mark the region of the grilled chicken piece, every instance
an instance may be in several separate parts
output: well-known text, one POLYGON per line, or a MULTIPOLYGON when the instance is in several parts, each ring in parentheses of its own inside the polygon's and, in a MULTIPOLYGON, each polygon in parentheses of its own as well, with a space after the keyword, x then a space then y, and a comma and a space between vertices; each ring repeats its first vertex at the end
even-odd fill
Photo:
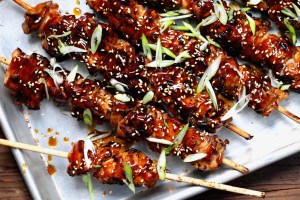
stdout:
POLYGON ((156 161, 152 160, 143 153, 135 149, 124 150, 124 148, 122 148, 122 144, 115 142, 110 142, 106 144, 98 143, 94 143, 95 154, 88 150, 88 157, 91 161, 91 165, 87 167, 84 157, 84 146, 85 144, 83 140, 80 140, 73 145, 73 149, 70 153, 68 157, 69 161, 69 165, 67 171, 70 176, 80 175, 88 173, 93 173, 94 177, 103 183, 110 184, 124 184, 124 180, 127 180, 125 175, 124 168, 125 163, 129 164, 132 168, 132 172, 133 182, 135 186, 154 187, 158 179, 158 174, 156 168, 156 161))
MULTIPOLYGON (((118 137, 134 140, 144 140, 147 138, 154 138, 166 140, 172 142, 180 132, 184 125, 176 119, 171 117, 166 113, 161 110, 151 106, 142 106, 137 109, 130 111, 126 117, 118 124, 118 137)), ((181 144, 180 144, 171 151, 171 154, 179 156, 183 159, 191 154, 204 153, 208 155, 202 160, 192 162, 195 168, 206 171, 219 168, 221 166, 223 157, 228 141, 222 141, 218 138, 214 136, 212 137, 204 133, 202 133, 193 128, 189 128, 181 144)), ((165 145, 149 142, 148 144, 151 149, 159 152, 163 149, 169 147, 165 145)))

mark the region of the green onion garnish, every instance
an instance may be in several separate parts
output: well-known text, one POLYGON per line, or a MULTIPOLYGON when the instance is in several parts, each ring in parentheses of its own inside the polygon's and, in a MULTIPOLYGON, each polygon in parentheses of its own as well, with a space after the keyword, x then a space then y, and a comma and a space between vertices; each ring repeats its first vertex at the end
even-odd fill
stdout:
POLYGON ((83 53, 87 52, 87 50, 74 46, 70 46, 66 45, 63 43, 62 42, 62 41, 58 39, 58 41, 59 47, 58 47, 61 54, 65 55, 66 54, 74 52, 75 53, 83 53))
POLYGON ((82 180, 88 188, 90 196, 90 199, 93 200, 94 198, 94 191, 91 179, 90 173, 86 174, 82 176, 82 180))
POLYGON ((256 24, 252 17, 251 17, 247 14, 245 13, 246 16, 248 21, 253 35, 255 35, 256 31, 256 24))
POLYGON ((250 0, 248 4, 251 5, 257 5, 261 2, 263 1, 261 0, 250 0))
POLYGON ((166 151, 167 150, 163 149, 159 157, 157 167, 157 171, 160 179, 163 180, 165 179, 166 175, 166 151))
POLYGON ((132 99, 126 94, 117 94, 113 96, 115 97, 113 98, 115 98, 120 101, 123 102, 128 102, 132 99))
POLYGON ((146 104, 152 100, 154 96, 154 92, 152 91, 148 91, 143 98, 142 102, 144 103, 142 104, 146 104))
POLYGON ((167 20, 169 21, 164 21, 161 25, 160 33, 162 33, 174 23, 174 21, 172 20, 167 20))
POLYGON ((212 101, 214 107, 218 112, 218 105, 216 95, 214 91, 210 82, 208 81, 205 86, 208 93, 210 97, 210 98, 212 101))
POLYGON ((228 17, 225 9, 222 2, 219 0, 217 0, 219 1, 214 3, 214 7, 215 13, 218 18, 223 25, 226 25, 227 23, 228 17))
POLYGON ((40 78, 38 81, 38 83, 43 83, 45 88, 45 91, 46 95, 48 101, 49 99, 49 94, 47 84, 45 79, 44 78, 40 78))
POLYGON ((197 89, 197 93, 200 93, 204 88, 209 80, 215 75, 219 68, 221 60, 221 56, 220 56, 214 60, 204 73, 199 82, 197 89))
POLYGON ((164 149, 166 150, 166 154, 169 154, 173 148, 175 148, 179 145, 180 145, 189 127, 189 123, 185 125, 180 131, 176 137, 173 142, 173 145, 170 145, 168 148, 164 149))
POLYGON ((218 17, 214 14, 213 14, 209 16, 201 21, 201 22, 196 28, 197 31, 200 27, 201 26, 207 26, 217 21, 218 19, 218 17))
POLYGON ((286 7, 282 10, 281 11, 282 13, 294 19, 298 19, 297 15, 290 10, 290 9, 286 7))
POLYGON ((128 86, 125 84, 121 82, 117 81, 117 80, 112 78, 110 81, 111 85, 117 90, 123 92, 125 92, 125 88, 124 88, 125 86, 128 90, 128 86))
MULTIPOLYGON (((163 60, 162 62, 161 60, 160 66, 161 68, 168 67, 174 64, 176 62, 173 60, 163 60)), ((154 62, 148 63, 144 66, 149 67, 157 67, 158 65, 157 61, 152 61, 154 62)))
POLYGON ((164 120, 164 124, 168 129, 169 127, 168 123, 164 120))
POLYGON ((156 53, 155 60, 157 64, 157 67, 161 67, 162 57, 162 45, 159 37, 157 41, 156 53))
POLYGON ((85 109, 83 113, 83 119, 86 125, 91 126, 92 125, 93 117, 92 119, 92 114, 90 110, 91 109, 85 109))
POLYGON ((224 121, 230 118, 234 115, 241 111, 242 110, 246 107, 250 100, 250 94, 246 95, 246 90, 244 86, 242 93, 239 98, 239 100, 224 116, 220 119, 223 121, 224 121))
POLYGON ((171 29, 183 31, 189 31, 190 29, 185 26, 173 25, 175 26, 170 26, 171 29))
POLYGON ((193 36, 199 39, 204 42, 207 42, 207 40, 203 37, 199 31, 198 29, 198 32, 195 28, 194 29, 192 25, 185 22, 183 22, 184 26, 188 28, 191 32, 193 34, 190 36, 193 36))
POLYGON ((175 59, 174 63, 178 63, 182 62, 186 59, 191 58, 191 57, 188 52, 190 51, 187 50, 182 52, 175 58, 175 59))
POLYGON ((103 26, 99 25, 94 29, 91 39, 91 53, 94 54, 97 50, 101 41, 102 37, 102 27, 103 26))
POLYGON ((171 21, 182 19, 189 18, 194 15, 192 14, 187 14, 183 15, 175 16, 162 18, 161 17, 160 22, 169 21, 170 21, 173 20, 171 21))
POLYGON ((66 79, 68 83, 70 83, 74 81, 78 70, 78 65, 76 65, 69 74, 66 79))
POLYGON ((142 46, 144 55, 149 59, 152 59, 152 55, 149 45, 148 41, 145 35, 143 33, 141 38, 142 42, 142 46))
POLYGON ((94 145, 91 140, 87 137, 86 139, 85 137, 84 144, 84 160, 87 168, 89 169, 91 166, 92 161, 91 160, 88 155, 89 151, 90 151, 94 156, 96 152, 94 146, 94 145))
POLYGON ((296 32, 294 28, 291 24, 287 18, 285 18, 284 21, 284 23, 287 27, 289 31, 292 42, 294 45, 297 41, 296 32))
POLYGON ((171 145, 174 143, 168 140, 155 138, 149 137, 151 138, 145 138, 150 142, 157 143, 167 145, 171 145))
MULTIPOLYGON (((162 47, 162 52, 169 56, 173 58, 176 58, 176 55, 169 49, 165 47, 162 47)), ((155 51, 157 50, 157 45, 155 44, 148 44, 148 45, 150 48, 151 49, 155 51)))
POLYGON ((208 36, 207 37, 207 41, 211 44, 219 48, 221 48, 221 46, 216 42, 208 36))
POLYGON ((183 161, 184 162, 192 162, 196 161, 201 160, 207 156, 207 154, 205 153, 198 153, 194 154, 191 154, 186 157, 185 158, 183 161))
POLYGON ((67 32, 66 32, 60 35, 52 35, 48 36, 48 39, 53 38, 57 39, 63 37, 65 37, 71 34, 72 32, 73 31, 69 31, 67 32))
POLYGON ((190 12, 189 10, 185 9, 181 9, 177 10, 169 11, 165 13, 161 13, 160 16, 163 17, 168 17, 177 16, 181 14, 189 14, 190 12))
POLYGON ((124 167, 125 176, 127 180, 123 180, 123 181, 129 188, 131 190, 135 193, 135 188, 133 180, 132 168, 131 167, 127 162, 126 164, 125 162, 124 167))
POLYGON ((228 14, 228 20, 231 21, 229 20, 233 19, 235 8, 235 6, 232 6, 229 11, 228 14))
POLYGON ((296 4, 292 3, 292 5, 295 11, 297 16, 298 16, 299 19, 300 16, 300 10, 298 6, 296 4))

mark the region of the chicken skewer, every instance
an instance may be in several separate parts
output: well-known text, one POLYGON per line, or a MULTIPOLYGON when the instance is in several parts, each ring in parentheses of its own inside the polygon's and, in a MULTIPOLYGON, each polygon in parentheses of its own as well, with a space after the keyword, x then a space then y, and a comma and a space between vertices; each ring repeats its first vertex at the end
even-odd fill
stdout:
MULTIPOLYGON (((180 42, 175 41, 179 39, 175 35, 179 35, 180 31, 167 29, 162 33, 156 30, 160 29, 162 23, 159 14, 151 9, 147 10, 133 0, 129 4, 119 1, 115 2, 96 0, 90 0, 88 3, 92 9, 98 12, 102 16, 107 18, 114 29, 120 29, 120 33, 124 34, 124 36, 134 43, 138 41, 141 34, 145 32, 152 41, 155 41, 157 37, 160 37, 164 47, 170 47, 175 53, 180 47, 180 42), (165 40, 164 37, 168 37, 168 35, 173 35, 165 40)), ((227 72, 225 78, 223 78, 221 83, 217 81, 213 80, 214 86, 216 89, 221 88, 220 91, 223 95, 230 98, 237 99, 242 89, 241 85, 245 86, 247 90, 247 94, 251 94, 251 99, 249 105, 251 107, 256 111, 266 116, 270 114, 275 109, 281 111, 282 106, 278 109, 278 102, 286 98, 286 94, 282 91, 276 89, 271 86, 270 79, 257 70, 255 70, 250 67, 242 66, 238 66, 237 62, 228 61, 224 58, 226 60, 219 71, 223 70, 227 72), (227 77, 234 77, 233 81, 227 77), (244 79, 240 76, 241 73, 244 79), (228 62, 226 67, 226 61, 228 62), (231 69, 233 68, 238 70, 231 69)), ((207 6, 202 13, 200 8, 196 14, 203 14, 212 11, 207 6)), ((185 2, 186 9, 193 9, 198 3, 193 6, 185 2)), ((289 117, 299 123, 298 118, 293 115, 289 117)), ((202 3, 198 6, 208 5, 211 1, 207 1, 202 3)), ((157 2, 156 0, 152 3, 165 3, 170 1, 157 2)), ((186 65, 190 65, 190 61, 186 60, 186 65)), ((215 53, 222 50, 211 51, 215 53)), ((173 5, 171 1, 169 5, 173 5)))
POLYGON ((263 13, 267 14, 270 19, 276 23, 280 30, 286 31, 288 29, 286 24, 283 19, 287 19, 292 26, 293 26, 295 30, 300 30, 300 23, 298 14, 296 9, 299 9, 300 3, 298 0, 284 0, 286 1, 278 0, 262 0, 255 2, 251 2, 251 0, 239 0, 239 2, 241 2, 245 5, 256 10, 262 11, 263 13))
MULTIPOLYGON (((201 94, 195 94, 194 89, 196 86, 195 77, 188 76, 184 70, 178 70, 168 71, 169 76, 158 70, 152 70, 144 68, 144 58, 136 55, 131 46, 124 41, 118 39, 116 35, 106 25, 102 24, 103 33, 100 46, 103 45, 103 50, 98 51, 93 55, 88 48, 86 53, 73 53, 72 56, 79 60, 87 63, 89 71, 92 73, 99 71, 103 72, 107 77, 116 78, 127 84, 132 89, 138 90, 138 93, 145 93, 150 90, 154 90, 158 102, 164 102, 174 115, 183 114, 187 114, 190 116, 182 116, 181 119, 190 118, 189 122, 211 132, 215 132, 216 129, 224 125, 247 139, 251 139, 253 137, 244 131, 240 130, 235 126, 229 123, 230 119, 222 122, 221 117, 226 113, 226 109, 222 100, 218 99, 218 103, 220 108, 218 111, 213 108, 212 101, 208 97, 208 93, 204 92, 201 94), (167 82, 171 77, 175 77, 178 75, 178 84, 174 83, 174 87, 167 82), (162 93, 160 84, 166 85, 168 91, 162 93), (155 77, 155 72, 160 73, 161 80, 155 77), (153 79, 148 78, 149 74, 152 74, 153 79), (149 85, 152 83, 157 85, 149 85), (103 34, 107 31, 107 34, 103 34)), ((59 52, 58 40, 54 38, 49 39, 49 35, 58 34, 55 30, 67 32, 67 30, 72 31, 71 35, 64 38, 59 38, 65 43, 70 44, 77 44, 77 47, 84 48, 90 43, 90 38, 94 29, 98 26, 91 15, 87 14, 77 19, 73 15, 61 16, 57 9, 57 4, 51 4, 51 2, 40 4, 27 13, 26 20, 28 24, 24 22, 23 27, 25 34, 41 28, 41 37, 44 38, 43 46, 51 56, 60 57, 63 55, 59 52), (42 21, 37 20, 31 20, 31 17, 37 17, 38 13, 48 9, 52 19, 48 19, 47 15, 41 16, 42 21), (38 24, 30 24, 34 21, 38 24), (74 23, 71 27, 68 25, 74 23), (71 40, 67 39, 70 36, 71 40)), ((23 7, 28 8, 27 4, 23 7)))
MULTIPOLYGON (((145 170, 133 170, 133 181, 135 186, 140 186, 153 187, 156 183, 158 179, 158 175, 156 169, 157 161, 153 161, 140 151, 133 149, 125 150, 122 148, 122 144, 116 142, 112 142, 106 145, 94 143, 94 146, 96 154, 90 157, 92 165, 87 169, 83 153, 84 145, 84 141, 80 140, 73 145, 73 149, 70 153, 56 150, 43 148, 39 146, 35 146, 8 140, 0 139, 0 144, 11 147, 21 149, 28 150, 40 153, 52 155, 69 159, 69 165, 67 171, 71 176, 95 172, 92 174, 103 183, 111 184, 112 183, 111 179, 114 178, 113 182, 122 184, 126 178, 124 168, 125 163, 129 164, 133 161, 137 164, 134 168, 141 168, 145 170), (120 170, 117 177, 117 171, 113 173, 107 174, 103 172, 106 168, 111 167, 112 164, 117 163, 116 161, 111 161, 113 156, 124 159, 117 159, 119 165, 117 169, 120 170), (109 152, 109 156, 104 156, 105 152, 109 152), (97 168, 94 166, 101 166, 104 168, 97 168), (76 172, 73 168, 77 168, 76 172), (75 167, 79 165, 79 168, 75 167), (109 176, 111 178, 105 178, 109 176)), ((259 197, 264 197, 265 193, 263 192, 246 189, 213 182, 187 177, 176 175, 177 174, 166 173, 166 179, 168 180, 188 183, 193 185, 197 185, 210 188, 237 193, 259 197)))
MULTIPOLYGON (((298 55, 300 50, 296 47, 295 47, 288 41, 284 38, 273 34, 269 34, 270 26, 269 22, 256 18, 252 18, 255 23, 255 35, 251 27, 245 12, 239 10, 234 12, 233 11, 232 19, 225 24, 222 24, 219 20, 213 23, 206 28, 205 29, 208 35, 234 56, 238 56, 244 59, 252 62, 257 65, 271 69, 276 76, 283 82, 286 84, 291 84, 290 89, 295 91, 299 91, 300 85, 300 68, 298 55)), ((206 17, 212 15, 213 1, 208 1, 204 4, 194 5, 192 10, 189 9, 195 16, 198 20, 202 20, 206 17)), ((228 7, 224 2, 223 3, 224 7, 228 7)), ((187 8, 180 4, 181 8, 187 8)))
MULTIPOLYGON (((131 99, 129 102, 123 102, 101 87, 98 82, 78 77, 75 81, 71 81, 66 72, 60 72, 55 75, 61 77, 57 83, 49 74, 49 70, 52 71, 49 62, 46 58, 35 53, 29 56, 18 49, 14 51, 11 63, 6 62, 9 66, 5 78, 5 86, 8 87, 15 98, 17 104, 24 104, 30 109, 39 109, 41 101, 48 95, 58 102, 70 103, 72 116, 83 120, 83 114, 85 110, 89 109, 91 113, 92 119, 109 121, 112 127, 117 127, 117 136, 134 141, 143 141, 150 137, 161 140, 168 141, 169 145, 177 137, 184 125, 178 120, 170 116, 162 110, 150 105, 144 105, 131 99), (133 121, 137 115, 139 121, 133 121), (131 118, 130 125, 127 120, 131 118), (172 129, 166 128, 171 126, 172 129), (130 134, 131 138, 127 138, 130 134)), ((246 168, 222 157, 224 153, 228 140, 222 141, 216 136, 210 136, 195 129, 186 127, 186 134, 181 144, 177 144, 176 148, 172 149, 171 154, 179 156, 184 159, 190 154, 205 152, 207 155, 205 160, 191 162, 197 169, 206 170, 211 170, 219 168, 222 162, 244 173, 248 171, 246 168)), ((169 146, 157 144, 161 148, 169 146)), ((160 152, 160 149, 152 149, 160 152)), ((153 143, 149 142, 150 147, 153 143)))

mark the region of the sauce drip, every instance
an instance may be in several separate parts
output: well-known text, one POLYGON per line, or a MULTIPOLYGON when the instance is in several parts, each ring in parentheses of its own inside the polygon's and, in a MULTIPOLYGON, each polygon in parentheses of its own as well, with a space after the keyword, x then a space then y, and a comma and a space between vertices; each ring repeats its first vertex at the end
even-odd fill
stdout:
POLYGON ((54 147, 57 146, 58 141, 56 137, 54 136, 50 137, 49 136, 48 144, 50 147, 54 147))
POLYGON ((69 138, 68 137, 64 137, 63 141, 66 143, 69 142, 69 138))
POLYGON ((51 162, 52 160, 52 155, 48 155, 48 162, 51 162))
POLYGON ((34 129, 35 134, 38 134, 40 132, 36 129, 34 129))
POLYGON ((50 175, 54 175, 52 174, 56 173, 56 169, 54 165, 50 164, 47 166, 47 170, 49 174, 50 175))
POLYGON ((77 17, 79 17, 80 16, 82 12, 81 9, 76 7, 76 8, 73 9, 73 14, 77 17))
POLYGON ((48 128, 47 131, 49 134, 54 130, 52 128, 48 128))
POLYGON ((80 5, 80 0, 76 0, 75 4, 76 2, 76 5, 80 5))

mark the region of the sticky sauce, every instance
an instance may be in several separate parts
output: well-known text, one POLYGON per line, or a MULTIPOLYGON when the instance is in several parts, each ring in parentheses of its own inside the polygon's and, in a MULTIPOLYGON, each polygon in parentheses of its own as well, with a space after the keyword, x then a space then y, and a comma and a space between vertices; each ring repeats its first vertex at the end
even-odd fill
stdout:
POLYGON ((47 170, 50 176, 51 175, 52 175, 56 173, 56 169, 54 165, 50 164, 47 166, 47 170))
POLYGON ((36 129, 34 129, 35 134, 38 134, 40 132, 36 129))
POLYGON ((73 9, 73 14, 77 17, 79 17, 80 16, 82 12, 81 9, 76 7, 76 8, 73 9))
POLYGON ((75 4, 76 2, 76 5, 80 5, 80 0, 76 0, 75 4))
POLYGON ((70 142, 69 141, 69 138, 68 137, 64 137, 63 141, 66 143, 70 142))
POLYGON ((52 155, 48 155, 48 162, 51 162, 52 160, 52 155))
POLYGON ((52 133, 53 129, 52 128, 48 128, 47 131, 48 134, 52 133))
POLYGON ((58 136, 59 134, 58 130, 56 133, 55 131, 55 135, 58 136))
POLYGON ((49 137, 48 141, 48 145, 51 147, 53 147, 57 146, 58 142, 57 138, 54 136, 50 137, 49 137))

